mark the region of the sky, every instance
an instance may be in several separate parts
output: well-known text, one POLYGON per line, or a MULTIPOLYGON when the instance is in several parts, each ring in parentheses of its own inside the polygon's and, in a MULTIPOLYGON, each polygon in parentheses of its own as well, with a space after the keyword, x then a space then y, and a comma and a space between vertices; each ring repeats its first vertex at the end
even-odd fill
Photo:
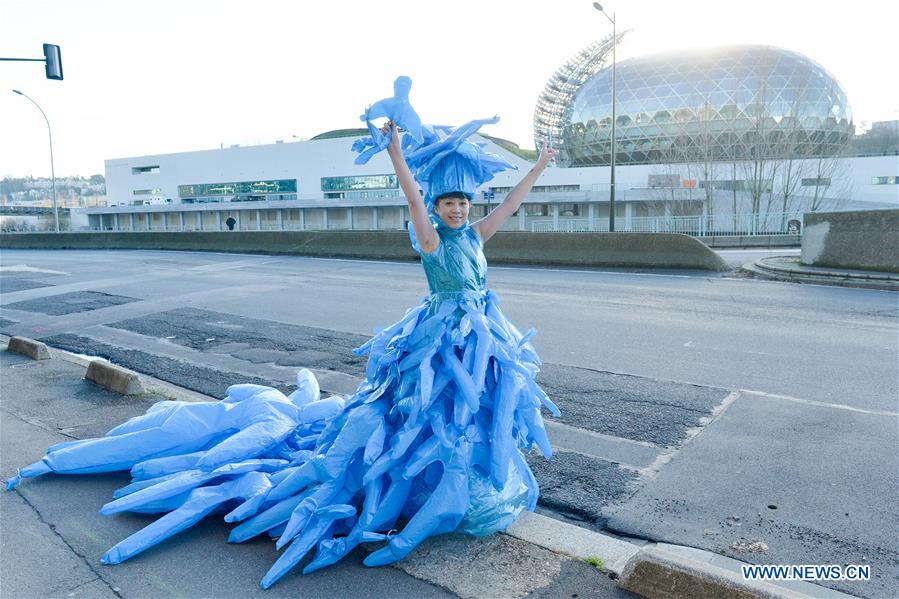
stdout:
MULTIPOLYGON (((454 124, 498 114, 502 120, 483 132, 511 140, 524 147, 533 147, 533 112, 537 96, 553 72, 584 47, 611 33, 611 23, 586 0, 455 0, 451 2, 388 0, 309 2, 274 0, 0 0, 0 57, 42 58, 42 42, 61 45, 65 81, 46 81, 42 63, 0 61, 0 176, 50 176, 48 130, 37 108, 11 89, 21 90, 41 105, 51 123, 56 176, 103 174, 105 159, 216 148, 231 145, 310 137, 332 129, 358 127, 364 106, 392 93, 392 82, 399 74, 412 77, 411 103, 426 123, 454 124)), ((619 30, 632 29, 619 48, 617 60, 680 49, 744 43, 773 45, 804 54, 832 73, 846 91, 857 124, 899 119, 899 80, 895 75, 895 25, 899 20, 899 2, 860 0, 854 2, 762 0, 732 2, 701 0, 628 0, 603 6, 614 13, 619 30)))

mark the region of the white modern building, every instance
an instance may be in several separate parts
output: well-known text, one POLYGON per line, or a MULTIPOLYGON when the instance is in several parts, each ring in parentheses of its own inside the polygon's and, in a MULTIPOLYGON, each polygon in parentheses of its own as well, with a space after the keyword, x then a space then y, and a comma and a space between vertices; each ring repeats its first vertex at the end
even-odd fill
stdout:
MULTIPOLYGON (((235 229, 248 230, 293 229, 403 229, 408 213, 386 152, 375 156, 366 166, 355 165, 351 144, 356 135, 313 140, 106 160, 108 207, 86 209, 91 229, 128 231, 167 230, 224 230, 229 215, 237 221, 235 229)), ((609 167, 548 167, 526 199, 523 209, 505 227, 514 230, 605 230, 609 219, 609 167)), ((651 230, 674 218, 704 214, 707 197, 699 166, 631 165, 616 167, 616 230, 651 230)), ((846 209, 899 207, 899 156, 844 157, 836 162, 843 197, 829 199, 825 193, 818 209, 846 209)), ((504 156, 520 170, 501 173, 480 189, 472 210, 473 219, 484 214, 490 205, 496 205, 533 164, 489 140, 487 150, 504 156), (494 198, 487 200, 483 192, 494 191, 494 198)), ((714 189, 715 214, 723 218, 733 215, 733 197, 738 196, 741 207, 748 200, 746 190, 714 189)), ((727 165, 721 165, 716 179, 723 188, 732 187, 727 165)), ((768 212, 779 214, 779 198, 773 195, 768 212)), ((786 212, 801 214, 794 197, 786 212)))

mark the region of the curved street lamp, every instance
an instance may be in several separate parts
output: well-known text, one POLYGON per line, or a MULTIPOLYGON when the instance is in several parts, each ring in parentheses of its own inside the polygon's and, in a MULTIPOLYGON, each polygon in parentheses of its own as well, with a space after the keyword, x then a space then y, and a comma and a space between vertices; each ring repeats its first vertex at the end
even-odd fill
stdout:
POLYGON ((37 102, 27 95, 20 91, 13 89, 13 92, 24 97, 33 103, 41 113, 44 118, 48 128, 50 147, 51 175, 55 224, 55 229, 58 234, 60 231, 58 209, 57 196, 55 180, 55 171, 53 155, 52 140, 52 134, 48 118, 37 102))
POLYGON ((615 171, 616 149, 616 57, 617 39, 615 13, 613 12, 611 16, 605 12, 601 4, 594 2, 593 7, 601 13, 612 23, 613 29, 613 34, 612 87, 611 91, 612 111, 611 146, 610 173, 610 205, 609 228, 610 232, 615 232, 615 171))

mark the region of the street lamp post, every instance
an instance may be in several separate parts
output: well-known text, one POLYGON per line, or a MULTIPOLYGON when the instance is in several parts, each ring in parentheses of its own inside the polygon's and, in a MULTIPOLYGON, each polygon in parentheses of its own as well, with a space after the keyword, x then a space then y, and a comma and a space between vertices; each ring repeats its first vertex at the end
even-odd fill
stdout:
POLYGON ((52 135, 48 118, 37 102, 27 95, 20 91, 14 89, 13 92, 24 97, 33 103, 41 113, 44 118, 48 128, 49 141, 50 147, 51 173, 53 200, 55 224, 55 229, 58 234, 60 231, 58 209, 57 194, 55 180, 55 169, 53 156, 52 135))
POLYGON ((602 6, 598 2, 594 2, 593 7, 600 12, 612 23, 613 29, 613 34, 612 38, 613 46, 611 99, 612 107, 611 152, 610 167, 610 205, 609 228, 610 232, 615 232, 615 171, 616 149, 616 58, 617 38, 615 12, 610 16, 604 11, 602 6))

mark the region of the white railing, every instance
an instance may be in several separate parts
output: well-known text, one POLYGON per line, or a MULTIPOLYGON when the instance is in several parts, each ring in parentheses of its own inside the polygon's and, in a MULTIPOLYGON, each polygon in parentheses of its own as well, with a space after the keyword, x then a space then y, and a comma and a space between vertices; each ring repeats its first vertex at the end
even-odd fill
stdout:
MULTIPOLYGON (((642 217, 635 217, 628 220, 616 215, 616 231, 627 232, 653 232, 678 233, 696 236, 740 236, 763 235, 785 235, 796 234, 800 232, 790 227, 790 221, 802 222, 802 214, 792 213, 769 213, 765 214, 744 214, 642 217)), ((609 228, 608 218, 576 219, 562 217, 555 221, 551 219, 531 221, 531 232, 607 232, 609 228)))
MULTIPOLYGON (((616 230, 622 232, 678 233, 701 237, 717 236, 788 235, 800 233, 789 226, 791 221, 802 222, 802 213, 789 213, 747 214, 724 214, 681 216, 634 217, 627 219, 623 216, 616 216, 616 230)), ((564 232, 568 233, 605 232, 609 230, 608 217, 578 218, 561 216, 556 219, 527 217, 523 229, 518 218, 511 218, 503 225, 502 230, 529 230, 533 232, 564 232)), ((261 225, 261 230, 292 230, 297 231, 348 230, 347 222, 329 223, 309 223, 301 224, 294 221, 284 221, 280 224, 265 220, 261 225)), ((206 224, 200 229, 195 222, 185 221, 183 229, 176 220, 165 227, 158 225, 151 226, 150 231, 228 231, 226 225, 206 224)), ((353 230, 394 230, 398 228, 381 226, 377 229, 370 222, 356 224, 353 230)), ((258 231, 256 221, 243 222, 240 230, 235 226, 235 231, 258 231)), ((91 226, 93 231, 116 230, 108 223, 104 223, 104 227, 91 226)), ((136 228, 135 232, 147 231, 144 223, 136 228)), ((123 227, 120 231, 130 231, 123 227)))
MULTIPOLYGON (((574 219, 561 217, 556 225, 552 220, 537 220, 531 221, 531 232, 567 232, 571 233, 588 232, 607 232, 609 229, 608 219, 602 219, 595 218, 592 222, 588 219, 574 219)), ((620 227, 616 220, 616 229, 620 227)))
MULTIPOLYGON (((145 225, 132 229, 125 227, 117 229, 111 226, 100 227, 96 226, 80 228, 85 231, 105 232, 187 232, 230 231, 224 223, 219 226, 215 224, 206 224, 200 229, 195 222, 186 222, 183 228, 178 224, 170 224, 166 227, 157 225, 147 229, 145 225)), ((262 223, 261 229, 256 227, 255 221, 249 224, 244 223, 241 228, 235 227, 232 231, 278 231, 282 230, 301 231, 350 230, 346 223, 330 223, 326 225, 322 223, 310 223, 302 224, 291 222, 285 222, 280 225, 276 223, 262 223)), ((404 230, 398 227, 383 227, 376 229, 370 224, 365 225, 355 225, 352 230, 359 231, 394 230, 404 230)), ((23 229, 21 232, 52 231, 52 227, 45 229, 23 229)), ((2 231, 5 232, 20 232, 19 230, 2 231)))

